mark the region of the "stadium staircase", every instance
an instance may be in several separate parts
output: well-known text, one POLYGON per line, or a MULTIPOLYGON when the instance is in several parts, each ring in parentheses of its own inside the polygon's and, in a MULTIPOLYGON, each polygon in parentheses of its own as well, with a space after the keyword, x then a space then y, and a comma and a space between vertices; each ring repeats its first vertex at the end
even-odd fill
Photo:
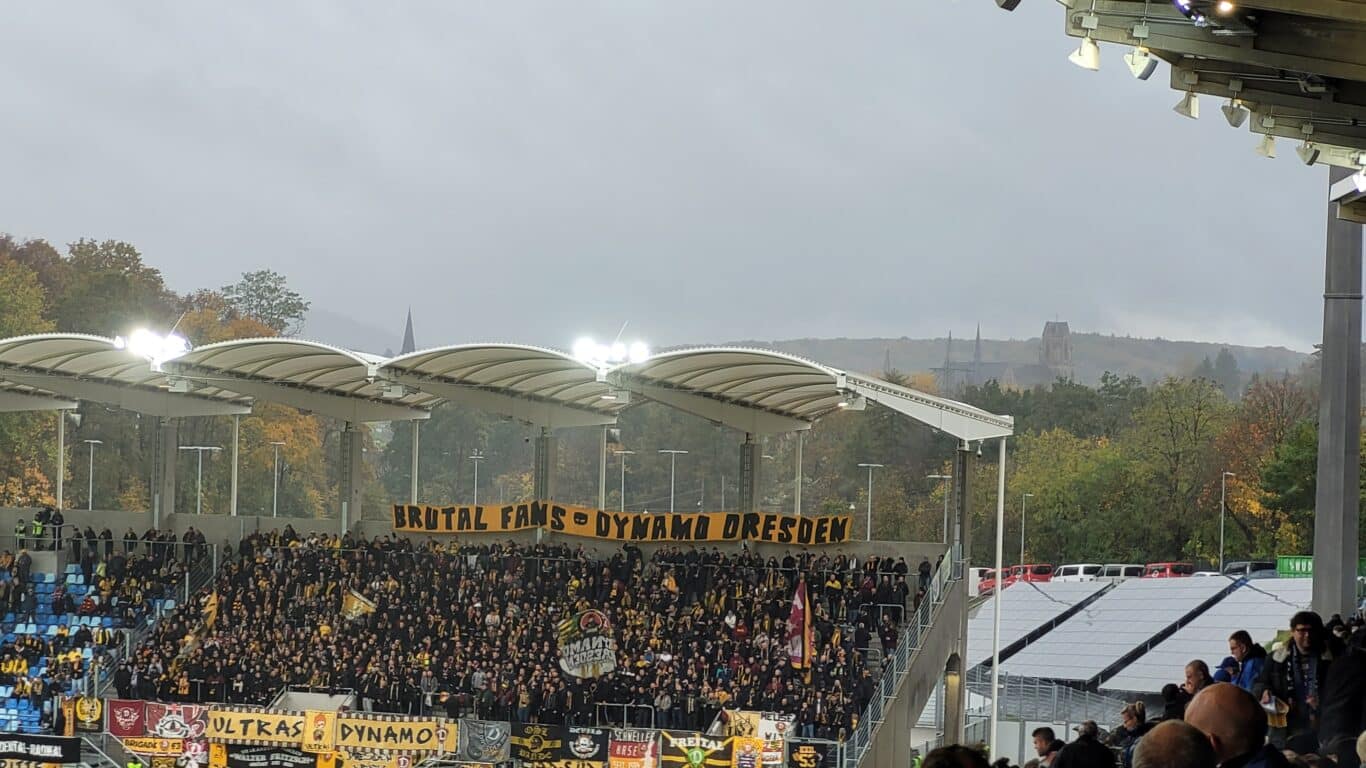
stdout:
POLYGON ((918 608, 902 626, 896 649, 884 658, 884 670, 874 695, 849 739, 841 746, 839 762, 841 768, 883 768, 887 766, 911 766, 911 728, 943 677, 946 663, 959 641, 961 612, 966 610, 966 583, 960 573, 954 574, 951 563, 945 562, 934 575, 929 590, 918 608))

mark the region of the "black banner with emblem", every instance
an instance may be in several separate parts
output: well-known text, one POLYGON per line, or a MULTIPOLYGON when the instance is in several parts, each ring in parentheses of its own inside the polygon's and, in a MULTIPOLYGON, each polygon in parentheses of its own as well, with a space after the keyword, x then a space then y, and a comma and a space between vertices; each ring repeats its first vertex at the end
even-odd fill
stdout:
POLYGON ((7 760, 29 761, 43 763, 68 763, 73 764, 81 762, 80 741, 77 737, 50 736, 16 733, 0 734, 0 759, 7 760))
POLYGON ((226 768, 318 768, 318 755, 295 748, 275 745, 252 746, 233 744, 228 744, 226 750, 226 768))
POLYGON ((104 717, 104 700, 98 697, 86 696, 76 697, 74 712, 75 716, 74 731, 85 733, 101 733, 105 730, 104 717))
POLYGON ((561 760, 585 762, 600 766, 605 765, 608 759, 611 733, 608 729, 576 726, 566 727, 560 754, 561 760))
POLYGON ((511 743, 511 756, 518 761, 537 764, 551 761, 558 758, 564 741, 564 730, 559 726, 516 722, 512 724, 511 743))
POLYGON ((482 721, 465 719, 458 722, 457 733, 458 745, 454 759, 459 762, 498 763, 508 760, 510 751, 510 723, 500 721, 482 721))
POLYGON ((789 742, 787 764, 789 768, 827 768, 834 765, 837 759, 835 744, 819 743, 803 743, 789 742))

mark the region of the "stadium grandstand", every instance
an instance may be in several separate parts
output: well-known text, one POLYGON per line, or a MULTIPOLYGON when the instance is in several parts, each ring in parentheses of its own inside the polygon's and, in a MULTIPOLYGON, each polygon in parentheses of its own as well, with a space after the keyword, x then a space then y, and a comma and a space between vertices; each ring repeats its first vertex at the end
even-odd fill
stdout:
MULTIPOLYGON (((524 733, 528 729, 616 728, 649 731, 662 750, 683 733, 742 738, 746 713, 764 713, 753 728, 820 753, 816 764, 871 765, 910 751, 910 729, 936 685, 946 684, 945 729, 952 735, 965 729, 961 666, 966 542, 853 542, 849 517, 786 515, 758 509, 759 435, 806 430, 822 416, 876 404, 958 439, 955 463, 961 478, 984 440, 1004 440, 1011 432, 1010 418, 770 350, 722 348, 685 349, 618 360, 519 345, 467 343, 383 358, 296 339, 252 339, 191 348, 175 337, 141 333, 124 340, 54 333, 0 340, 0 405, 9 410, 67 411, 81 399, 155 418, 152 508, 143 513, 15 509, 15 558, 28 558, 25 573, 15 573, 21 599, 4 628, 47 699, 22 688, 4 711, 14 731, 113 729, 111 713, 95 728, 95 702, 106 701, 128 721, 140 700, 145 723, 102 738, 105 760, 149 762, 144 737, 168 737, 170 719, 205 721, 207 744, 189 727, 181 755, 208 759, 214 739, 212 711, 289 712, 292 704, 369 717, 461 723, 440 728, 448 732, 524 733), (540 427, 532 476, 536 499, 553 499, 554 429, 609 426, 623 409, 648 400, 730 427, 742 437, 739 511, 626 515, 537 501, 494 507, 432 507, 412 494, 383 519, 360 515, 359 423, 425 419, 441 403, 461 403, 540 427), (236 515, 236 471, 228 515, 201 516, 175 508, 175 466, 183 417, 240 417, 265 401, 344 421, 337 518, 272 520, 236 515), (26 612, 24 606, 59 590, 76 601, 75 611, 26 612)), ((966 494, 955 490, 956 521, 967 521, 966 494)), ((58 419, 58 457, 63 457, 65 420, 58 419)), ((225 455, 237 463, 236 429, 225 455)))

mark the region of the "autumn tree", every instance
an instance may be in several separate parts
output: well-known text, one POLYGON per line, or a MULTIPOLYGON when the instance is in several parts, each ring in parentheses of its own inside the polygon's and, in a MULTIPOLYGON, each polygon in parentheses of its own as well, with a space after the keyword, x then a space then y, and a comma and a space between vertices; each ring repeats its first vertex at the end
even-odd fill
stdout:
POLYGON ((311 304, 297 292, 290 289, 284 276, 271 270, 258 270, 245 273, 237 283, 222 288, 221 293, 229 305, 241 315, 258 321, 274 331, 273 335, 286 334, 293 335, 300 331, 311 304))

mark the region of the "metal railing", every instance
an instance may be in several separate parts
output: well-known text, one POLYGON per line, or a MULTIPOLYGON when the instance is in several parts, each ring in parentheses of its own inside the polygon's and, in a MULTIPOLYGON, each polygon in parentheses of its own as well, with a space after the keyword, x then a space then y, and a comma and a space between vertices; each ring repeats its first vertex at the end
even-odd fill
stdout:
MULTIPOLYGON (((1117 722, 1126 702, 1120 700, 1043 679, 1009 674, 1001 671, 998 684, 999 716, 1031 721, 1064 722, 1077 722, 1092 720, 1102 724, 1117 722)), ((968 672, 967 687, 974 693, 991 698, 991 669, 979 665, 968 672)))
POLYGON ((622 719, 620 723, 611 717, 607 718, 607 725, 616 727, 627 728, 637 727, 630 722, 628 718, 631 712, 637 710, 649 710, 649 728, 654 728, 656 721, 656 713, 654 705, 608 702, 595 702, 594 723, 599 726, 604 725, 602 715, 604 711, 610 712, 620 708, 622 713, 622 719))
POLYGON ((945 562, 935 571, 928 589, 912 618, 900 631, 895 651, 885 660, 885 667, 877 686, 877 690, 859 719, 858 725, 843 744, 840 754, 840 765, 844 768, 856 768, 871 747, 879 725, 883 722, 888 707, 894 701, 900 682, 908 673, 915 658, 944 601, 946 586, 954 579, 954 572, 961 574, 961 562, 955 567, 953 562, 945 562))

